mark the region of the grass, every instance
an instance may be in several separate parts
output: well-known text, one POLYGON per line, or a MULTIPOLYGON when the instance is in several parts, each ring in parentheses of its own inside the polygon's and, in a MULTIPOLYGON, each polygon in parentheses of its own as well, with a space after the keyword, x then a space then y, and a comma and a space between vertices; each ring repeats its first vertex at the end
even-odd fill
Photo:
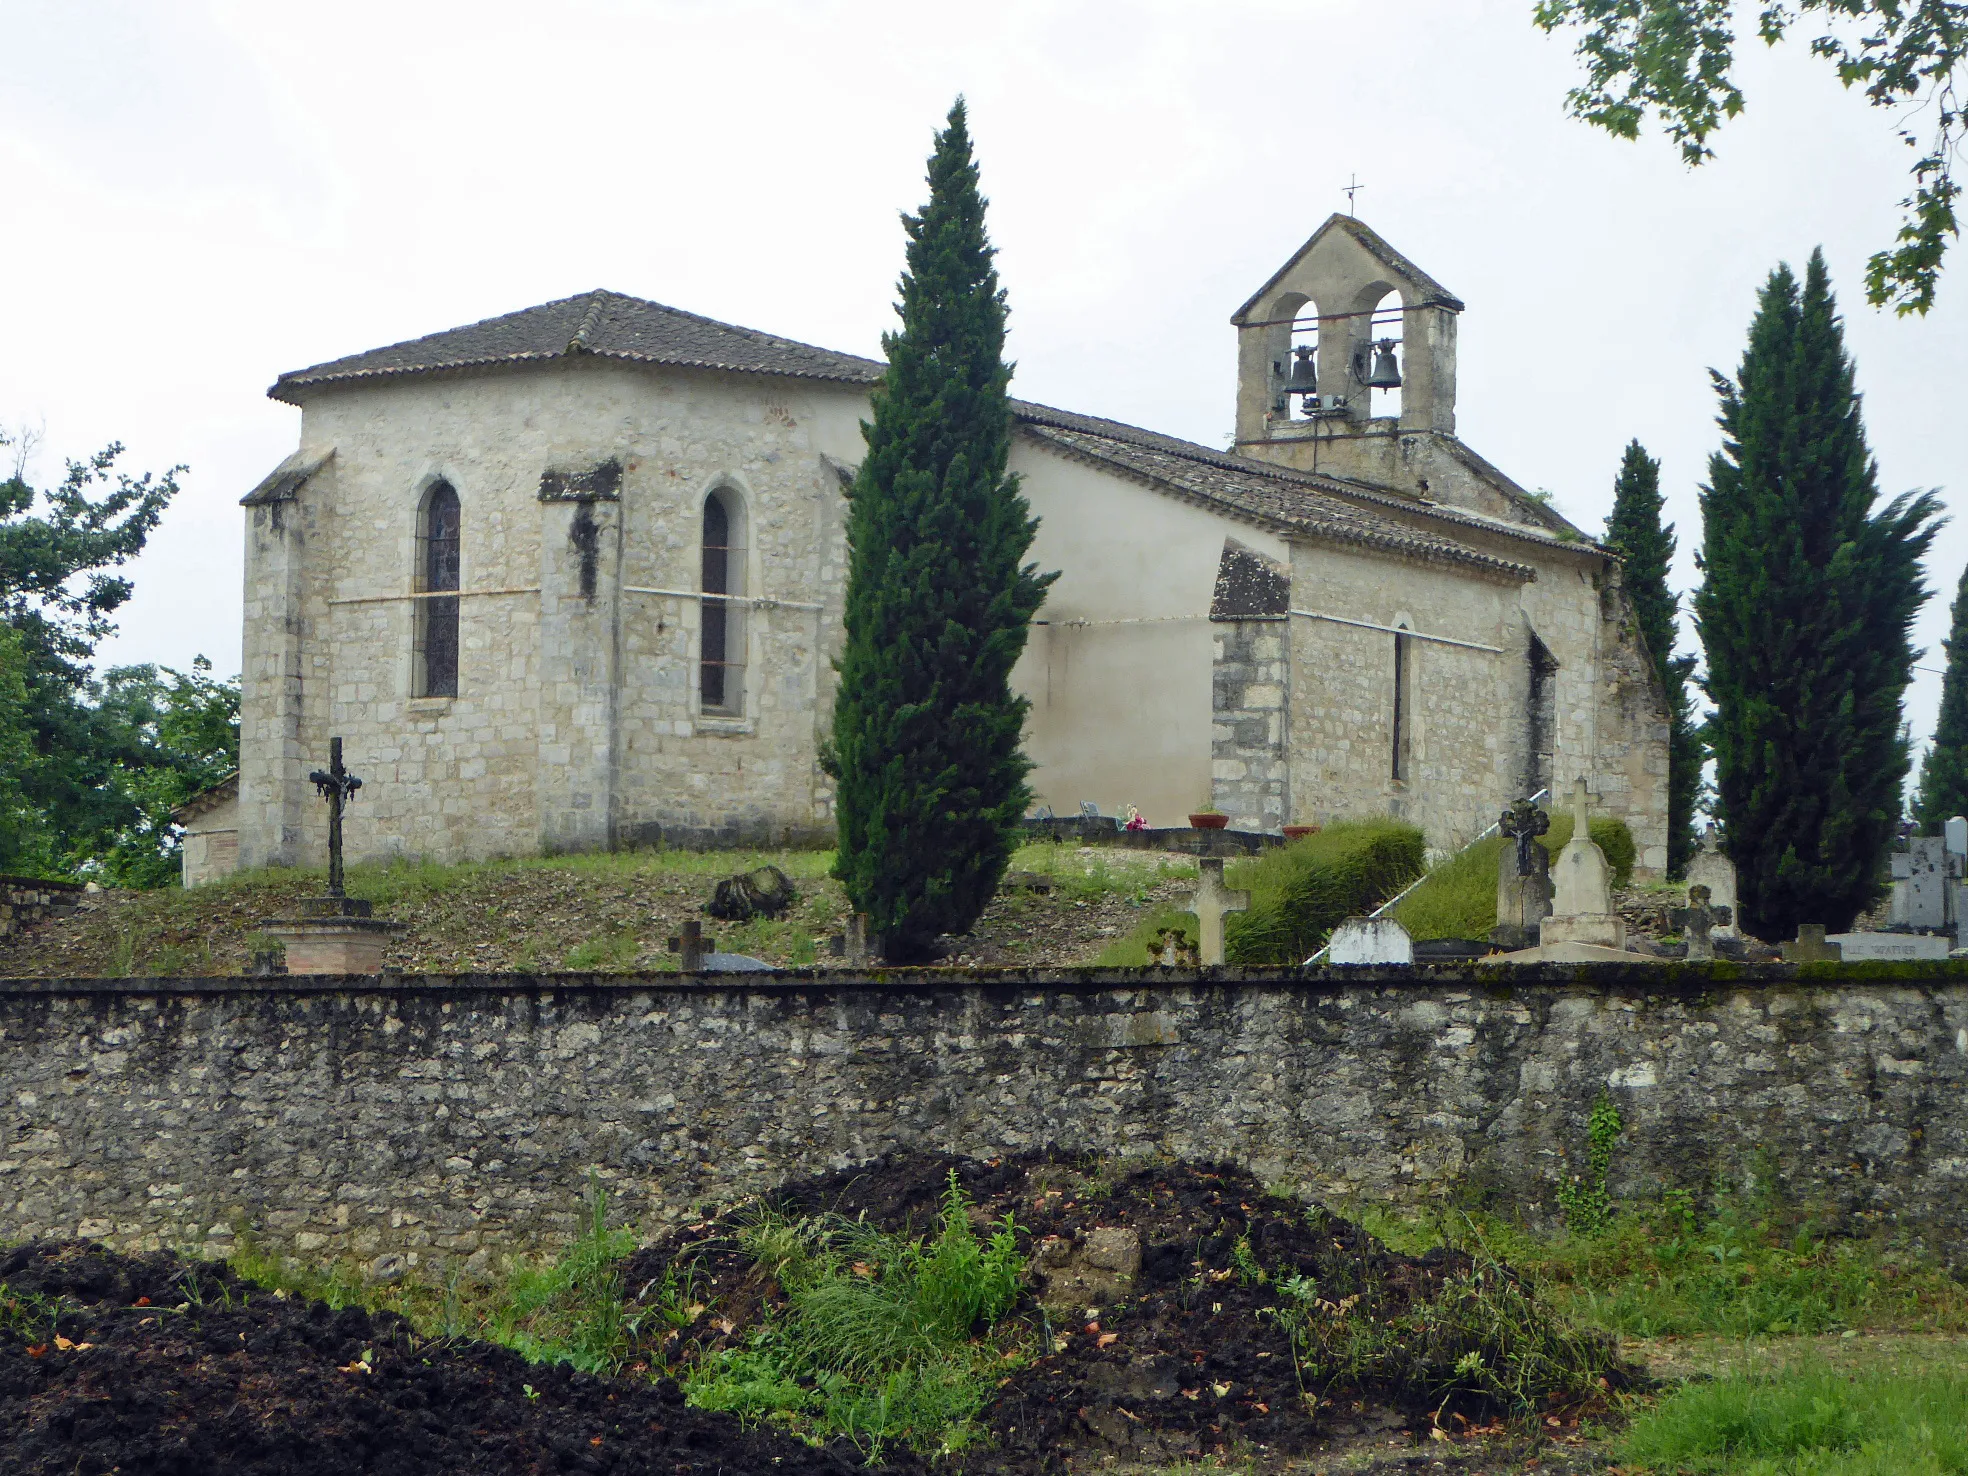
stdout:
POLYGON ((642 1314, 630 1314, 621 1278, 621 1264, 637 1247, 638 1237, 631 1229, 607 1226, 609 1198, 599 1182, 591 1178, 578 1237, 556 1257, 514 1260, 499 1277, 488 1283, 467 1282, 460 1267, 451 1266, 439 1284, 413 1278, 384 1285, 369 1284, 351 1261, 318 1267, 267 1253, 244 1236, 227 1263, 242 1277, 287 1294, 324 1302, 336 1310, 351 1306, 399 1313, 428 1338, 477 1338, 509 1347, 535 1363, 565 1362, 589 1373, 618 1374, 641 1347, 642 1314))
POLYGON ((1718 1191, 1705 1209, 1687 1192, 1671 1191, 1652 1203, 1619 1203, 1596 1232, 1543 1237, 1498 1216, 1465 1213, 1404 1220, 1383 1212, 1362 1214, 1362 1223, 1395 1248, 1414 1255, 1443 1242, 1458 1244, 1505 1261, 1536 1286, 1541 1296, 1567 1316, 1637 1339, 1712 1335, 1759 1338, 1856 1331, 1968 1332, 1968 1286, 1925 1258, 1886 1239, 1827 1236, 1803 1217, 1749 1191, 1718 1191))
MULTIPOLYGON (((770 863, 793 879, 800 897, 784 915, 739 924, 706 921, 720 948, 798 967, 821 962, 827 939, 842 930, 849 910, 826 851, 694 851, 644 850, 438 865, 411 861, 351 866, 347 890, 411 929, 391 947, 391 961, 408 973, 485 971, 663 971, 677 967, 665 944, 684 917, 697 915, 718 878, 770 863)), ((264 940, 262 924, 325 886, 321 870, 272 868, 240 873, 200 888, 112 894, 79 915, 0 949, 0 972, 128 976, 241 972, 264 940)), ((1115 899, 1137 908, 1168 882, 1196 874, 1192 859, 1168 854, 1039 842, 1018 849, 1011 868, 1049 879, 1049 896, 1011 888, 994 907, 1008 926, 1044 940, 1061 910, 1115 899)), ((1034 952, 1044 962, 1084 961, 1034 952)))
POLYGON ((1731 1476, 1921 1476, 1968 1472, 1968 1377, 1963 1369, 1893 1366, 1861 1370, 1806 1365, 1771 1376, 1736 1376, 1685 1386, 1639 1416, 1618 1443, 1619 1459, 1630 1468, 1669 1472, 1727 1473, 1731 1476))
MULTIPOLYGON (((1426 879, 1398 905, 1393 914, 1416 940, 1450 938, 1483 940, 1497 924, 1496 897, 1499 855, 1515 842, 1499 834, 1450 855, 1430 871, 1426 879)), ((1634 841, 1624 822, 1612 817, 1596 817, 1591 824, 1592 837, 1607 854, 1616 887, 1628 884, 1635 855, 1634 841)), ((1550 830, 1537 841, 1554 855, 1570 840, 1574 820, 1568 812, 1550 815, 1550 830)))
POLYGON ((773 1420, 808 1435, 845 1435, 873 1462, 890 1443, 900 1442, 926 1453, 952 1453, 977 1441, 976 1418, 1017 1349, 976 1333, 991 1330, 1019 1298, 1022 1265, 1014 1227, 1008 1219, 987 1242, 980 1242, 970 1224, 969 1203, 953 1172, 945 1195, 940 1232, 925 1242, 884 1234, 860 1222, 827 1215, 794 1222, 766 1213, 743 1233, 742 1242, 755 1261, 787 1294, 784 1310, 766 1318, 743 1346, 714 1352, 690 1366, 683 1382, 690 1403, 753 1420, 773 1420))

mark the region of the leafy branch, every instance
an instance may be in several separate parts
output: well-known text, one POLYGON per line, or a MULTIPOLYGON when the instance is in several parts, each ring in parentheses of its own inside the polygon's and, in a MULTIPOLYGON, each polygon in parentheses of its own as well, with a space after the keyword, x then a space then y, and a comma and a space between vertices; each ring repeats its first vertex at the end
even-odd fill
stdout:
MULTIPOLYGON (((1918 153, 1911 168, 1912 193, 1902 200, 1903 221, 1891 245, 1868 258, 1867 295, 1874 307, 1890 304, 1902 315, 1931 309, 1945 252, 1960 230, 1956 207, 1961 191, 1953 170, 1968 122, 1960 98, 1960 74, 1968 54, 1968 0, 1767 0, 1756 14, 1756 35, 1772 47, 1813 16, 1828 28, 1809 42, 1810 53, 1831 63, 1844 87, 1860 89, 1871 106, 1907 109, 1899 137, 1918 153), (1919 136, 1911 123, 1924 113, 1930 131, 1919 136)), ((1691 168, 1715 156, 1708 139, 1746 106, 1732 75, 1738 37, 1735 0, 1536 0, 1533 19, 1546 33, 1569 27, 1581 33, 1576 52, 1586 65, 1586 81, 1567 94, 1572 114, 1619 137, 1634 139, 1649 114, 1656 116, 1691 168)))

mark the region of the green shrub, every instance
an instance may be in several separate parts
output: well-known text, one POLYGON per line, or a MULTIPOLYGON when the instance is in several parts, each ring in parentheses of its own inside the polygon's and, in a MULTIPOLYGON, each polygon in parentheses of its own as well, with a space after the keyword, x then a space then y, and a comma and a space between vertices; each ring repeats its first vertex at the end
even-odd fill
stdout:
POLYGON ((1299 963, 1322 947, 1334 927, 1346 917, 1369 912, 1422 872, 1426 844, 1420 829, 1392 818, 1337 822, 1314 834, 1227 869, 1226 886, 1251 891, 1250 909, 1226 919, 1226 955, 1229 962, 1247 964, 1299 963))

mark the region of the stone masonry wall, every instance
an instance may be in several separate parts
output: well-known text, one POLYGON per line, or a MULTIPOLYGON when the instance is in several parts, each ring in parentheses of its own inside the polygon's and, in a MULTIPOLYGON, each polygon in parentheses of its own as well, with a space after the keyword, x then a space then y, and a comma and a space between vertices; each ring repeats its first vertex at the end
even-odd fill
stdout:
POLYGON ((83 889, 79 883, 29 878, 0 876, 0 938, 8 937, 48 918, 67 915, 74 911, 83 889))
POLYGON ((1287 746, 1289 695, 1287 642, 1290 628, 1285 617, 1213 622, 1213 688, 1212 793, 1215 806, 1231 817, 1230 824, 1235 829, 1272 832, 1295 819, 1290 813, 1287 746))
POLYGON ((903 1148, 990 1154, 1051 1146, 1074 1152, 1242 1160, 1264 1176, 1328 1198, 1420 1199, 1472 1180, 1534 1215, 1551 1212, 1555 1182, 1579 1167, 1591 1102, 1607 1090, 1627 1123, 1612 1160, 1616 1196, 1774 1172, 1784 1193, 1845 1221, 1920 1230, 1958 1254, 1968 1250, 1961 1212, 1968 1164, 1968 970, 1940 964, 1887 983, 1836 982, 1782 967, 1603 970, 1588 987, 1559 969, 1477 973, 1344 971, 1347 977, 1127 972, 779 976, 733 985, 656 976, 577 979, 0 981, 0 1238, 84 1235, 131 1247, 173 1245, 222 1252, 245 1230, 273 1248, 388 1267, 497 1254, 568 1238, 589 1171, 603 1177, 630 1221, 654 1228, 701 1203, 903 1148))

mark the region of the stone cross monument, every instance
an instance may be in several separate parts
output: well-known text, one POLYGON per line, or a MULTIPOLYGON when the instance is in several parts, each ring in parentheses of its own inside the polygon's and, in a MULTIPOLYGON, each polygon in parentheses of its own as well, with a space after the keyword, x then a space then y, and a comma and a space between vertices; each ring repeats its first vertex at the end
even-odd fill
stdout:
POLYGON ((1733 862, 1721 852, 1716 829, 1711 825, 1705 829, 1700 850, 1690 861, 1687 872, 1691 906, 1695 886, 1704 886, 1709 889, 1712 909, 1722 916, 1712 930, 1714 937, 1732 938, 1741 937, 1740 924, 1735 919, 1734 911, 1737 905, 1737 875, 1733 862))
POLYGON ((1200 963, 1206 967, 1225 963, 1224 919, 1227 913, 1246 911, 1251 897, 1248 891, 1226 889, 1223 884, 1224 862, 1221 857, 1206 857, 1199 860, 1200 878, 1190 909, 1198 918, 1200 963))
POLYGON ((1541 925, 1541 947, 1562 943, 1582 944, 1612 950, 1625 948, 1625 924, 1612 905, 1610 867, 1602 850, 1588 836, 1591 799, 1584 776, 1577 778, 1572 798, 1574 826, 1572 836, 1553 865, 1554 893, 1552 914, 1541 925))
POLYGON ((1712 906, 1710 887, 1696 882, 1689 887, 1689 906, 1684 909, 1671 909, 1668 914, 1670 923, 1682 931, 1686 939, 1687 961, 1713 961, 1715 957, 1712 930, 1731 921, 1733 909, 1729 906, 1712 906))
POLYGON ((329 861, 328 896, 301 901, 295 914, 267 921, 263 929, 284 946, 286 971, 291 974, 380 974, 389 935, 403 930, 405 924, 374 918, 372 903, 347 897, 344 884, 343 825, 346 809, 363 783, 344 766, 342 738, 331 738, 329 768, 310 772, 309 780, 329 805, 329 861))

